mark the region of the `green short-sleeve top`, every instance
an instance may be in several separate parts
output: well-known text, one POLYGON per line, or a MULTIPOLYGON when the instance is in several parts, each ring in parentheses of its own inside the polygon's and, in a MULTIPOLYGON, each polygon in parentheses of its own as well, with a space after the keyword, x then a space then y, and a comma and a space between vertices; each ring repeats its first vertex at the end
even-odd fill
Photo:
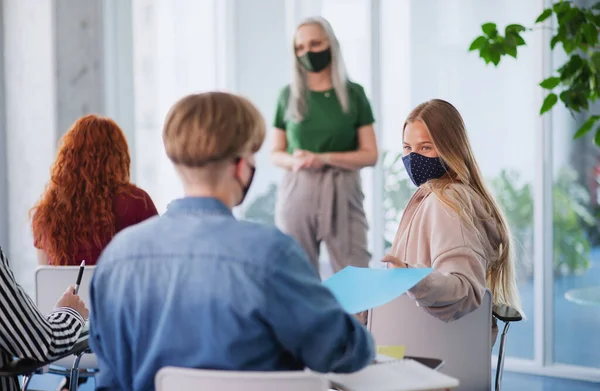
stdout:
POLYGON ((298 149, 310 151, 315 153, 334 152, 344 152, 358 150, 358 128, 375 123, 371 107, 363 87, 356 83, 348 82, 349 110, 345 113, 333 89, 326 91, 309 91, 307 97, 307 111, 302 121, 298 122, 287 118, 286 114, 290 91, 289 85, 283 88, 279 95, 273 126, 286 132, 287 146, 289 154, 298 149))

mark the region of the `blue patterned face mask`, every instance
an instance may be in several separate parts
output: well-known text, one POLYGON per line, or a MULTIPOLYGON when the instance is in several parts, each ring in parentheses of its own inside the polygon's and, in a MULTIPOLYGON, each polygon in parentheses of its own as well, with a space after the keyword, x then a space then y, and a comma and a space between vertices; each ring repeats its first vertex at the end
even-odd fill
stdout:
POLYGON ((418 187, 425 183, 431 179, 438 179, 447 173, 447 170, 439 157, 431 158, 412 152, 410 154, 403 157, 402 160, 409 176, 413 183, 418 187))

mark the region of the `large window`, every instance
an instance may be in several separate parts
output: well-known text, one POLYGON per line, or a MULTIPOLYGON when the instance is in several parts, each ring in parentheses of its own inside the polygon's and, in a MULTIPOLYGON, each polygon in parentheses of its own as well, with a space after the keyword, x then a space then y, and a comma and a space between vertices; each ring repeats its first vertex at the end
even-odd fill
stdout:
POLYGON ((350 78, 363 86, 370 96, 371 90, 372 71, 371 67, 372 61, 371 57, 372 53, 371 42, 371 0, 323 0, 321 15, 330 22, 340 43, 350 78))
POLYGON ((136 104, 135 128, 137 176, 137 183, 150 193, 160 213, 164 212, 168 203, 173 199, 183 196, 182 186, 170 162, 164 153, 161 134, 163 122, 169 108, 177 100, 187 94, 217 89, 219 52, 217 48, 217 17, 216 0, 175 1, 167 0, 133 0, 135 100, 136 104))
MULTIPOLYGON (((322 0, 321 15, 329 21, 339 41, 350 79, 362 85, 369 97, 372 92, 372 73, 371 16, 371 0, 322 0)), ((361 174, 363 187, 363 191, 365 195, 364 207, 369 225, 372 229, 373 221, 372 211, 373 195, 372 189, 373 179, 372 169, 368 168, 362 170, 361 174)), ((325 278, 333 273, 325 252, 321 251, 323 260, 321 267, 321 275, 325 278)), ((372 252, 374 246, 372 235, 369 235, 369 246, 372 252)))
POLYGON ((384 199, 386 228, 384 245, 389 245, 409 196, 414 191, 397 156, 401 151, 401 131, 405 116, 415 105, 432 98, 442 98, 454 104, 464 117, 474 152, 484 175, 507 216, 515 241, 520 292, 527 320, 511 327, 506 355, 513 358, 534 359, 528 364, 515 359, 510 367, 522 370, 530 364, 533 372, 598 379, 599 373, 560 364, 599 368, 600 364, 599 341, 595 336, 600 323, 597 311, 566 299, 567 293, 574 289, 600 286, 600 234, 598 222, 600 183, 600 154, 590 139, 572 141, 572 135, 577 127, 570 115, 556 109, 551 121, 545 121, 537 114, 543 97, 537 84, 546 76, 549 56, 543 54, 547 44, 542 30, 527 33, 527 47, 520 50, 518 60, 507 59, 497 68, 485 65, 476 54, 467 52, 468 45, 480 32, 480 24, 491 20, 502 26, 511 23, 531 24, 545 7, 542 1, 417 0, 407 1, 381 0, 381 104, 383 133, 385 185, 384 199), (553 156, 549 165, 546 157, 553 156))
POLYGON ((566 364, 600 368, 600 337, 597 332, 600 328, 600 320, 599 311, 592 307, 587 307, 584 302, 570 301, 566 298, 570 291, 585 288, 599 289, 600 283, 600 227, 598 223, 598 214, 600 210, 600 153, 591 136, 576 141, 572 140, 572 135, 577 127, 570 115, 556 109, 553 124, 553 182, 552 187, 553 209, 553 257, 548 263, 548 267, 552 267, 553 285, 553 295, 547 299, 553 300, 553 361, 566 364))

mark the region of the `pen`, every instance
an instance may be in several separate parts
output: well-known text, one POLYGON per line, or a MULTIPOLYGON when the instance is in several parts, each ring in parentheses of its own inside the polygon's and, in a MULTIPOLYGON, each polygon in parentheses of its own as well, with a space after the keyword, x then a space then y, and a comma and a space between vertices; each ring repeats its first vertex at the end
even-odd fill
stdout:
POLYGON ((77 278, 75 286, 74 294, 77 295, 81 282, 85 266, 85 260, 83 260, 80 265, 80 267, 77 278))

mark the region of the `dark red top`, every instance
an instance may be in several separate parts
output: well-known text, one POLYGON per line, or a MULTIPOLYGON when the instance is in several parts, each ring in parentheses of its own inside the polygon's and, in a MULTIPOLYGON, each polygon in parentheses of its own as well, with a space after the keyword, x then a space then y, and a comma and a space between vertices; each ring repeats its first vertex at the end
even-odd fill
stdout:
MULTIPOLYGON (((113 209, 115 216, 115 234, 128 227, 136 224, 158 214, 157 210, 150 196, 143 190, 133 185, 128 193, 120 193, 115 196, 113 202, 113 209)), ((99 248, 92 240, 87 246, 79 245, 77 252, 71 259, 69 259, 65 266, 72 265, 78 266, 84 259, 87 265, 95 265, 103 249, 112 239, 114 235, 107 235, 102 241, 102 245, 99 248)), ((48 259, 48 264, 53 265, 52 259, 48 259)), ((35 247, 40 248, 39 243, 35 241, 35 247)))

